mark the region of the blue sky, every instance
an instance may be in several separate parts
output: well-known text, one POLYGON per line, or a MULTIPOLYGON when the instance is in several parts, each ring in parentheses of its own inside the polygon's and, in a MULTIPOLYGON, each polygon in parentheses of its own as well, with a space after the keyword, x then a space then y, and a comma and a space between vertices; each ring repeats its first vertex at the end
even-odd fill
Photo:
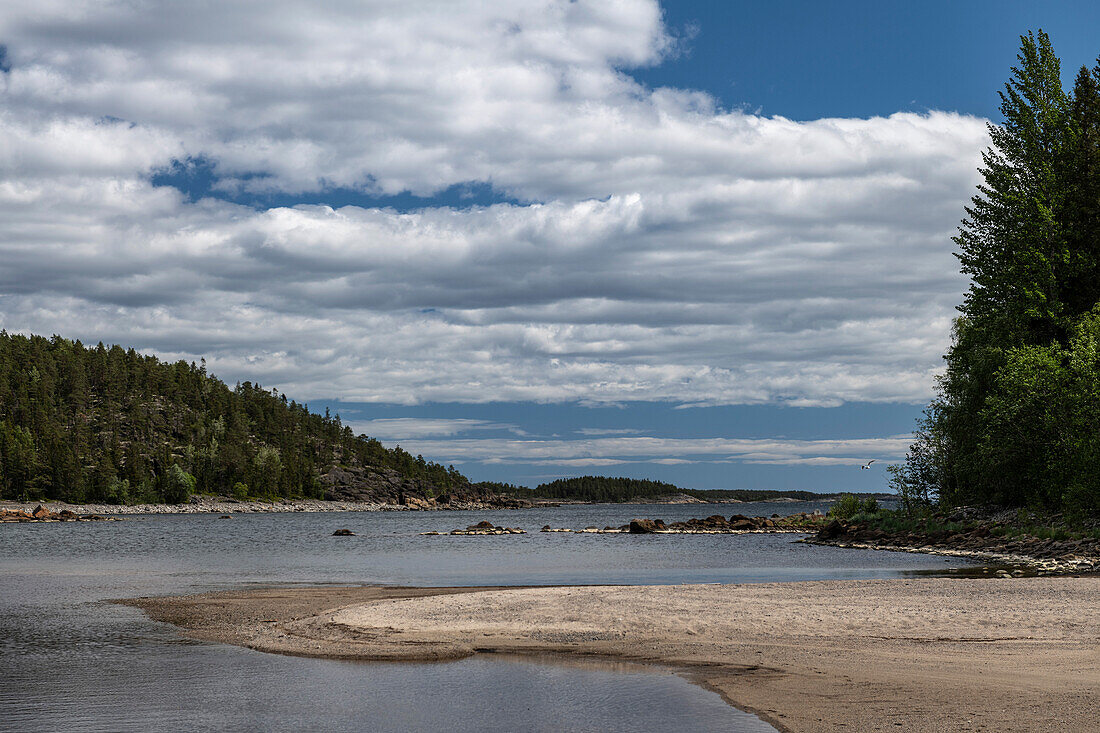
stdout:
POLYGON ((1051 34, 1068 79, 1100 51, 1100 5, 1083 2, 596 2, 430 2, 400 5, 280 0, 201 5, 104 3, 91 7, 12 0, 0 13, 0 328, 119 343, 169 358, 204 359, 222 379, 260 381, 320 410, 330 406, 356 429, 458 468, 471 477, 527 484, 585 472, 650 477, 698 488, 883 489, 886 464, 898 461, 931 390, 965 281, 958 275, 949 240, 977 181, 975 170, 1022 32, 1041 27, 1051 34))
POLYGON ((1030 30, 1045 29, 1063 61, 1064 76, 1068 85, 1080 64, 1094 65, 1099 51, 1095 40, 1100 24, 1100 4, 1082 1, 1044 3, 1023 1, 867 0, 832 3, 792 0, 763 3, 689 1, 664 3, 667 23, 687 37, 685 52, 679 57, 635 75, 649 84, 701 88, 721 99, 724 104, 802 120, 824 117, 865 117, 903 111, 952 110, 996 119, 999 113, 996 92, 1002 88, 1019 47, 1019 36, 1030 30))

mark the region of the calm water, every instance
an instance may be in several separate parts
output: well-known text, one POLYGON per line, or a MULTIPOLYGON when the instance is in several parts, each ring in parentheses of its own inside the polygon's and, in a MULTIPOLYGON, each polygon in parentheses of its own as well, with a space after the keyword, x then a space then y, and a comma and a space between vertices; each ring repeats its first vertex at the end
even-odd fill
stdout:
MULTIPOLYGON (((506 512, 377 513, 236 515, 228 521, 213 515, 139 517, 124 522, 0 525, 0 730, 348 730, 402 731, 444 727, 455 731, 685 729, 719 731, 772 730, 753 717, 730 708, 717 696, 665 671, 613 664, 568 664, 482 657, 445 664, 360 664, 284 657, 181 639, 171 627, 149 621, 137 610, 104 602, 110 598, 195 592, 271 583, 374 583, 424 585, 749 582, 898 576, 912 571, 957 567, 959 562, 911 554, 854 551, 794 544, 790 535, 585 535, 537 533, 542 524, 574 528, 622 524, 639 515, 670 521, 713 513, 712 507, 607 505, 506 512), (422 537, 418 532, 462 527, 483 519, 529 530, 529 535, 474 537, 422 537), (342 526, 357 532, 357 537, 331 537, 342 526)), ((724 513, 782 514, 822 506, 785 504, 724 507, 724 513)))

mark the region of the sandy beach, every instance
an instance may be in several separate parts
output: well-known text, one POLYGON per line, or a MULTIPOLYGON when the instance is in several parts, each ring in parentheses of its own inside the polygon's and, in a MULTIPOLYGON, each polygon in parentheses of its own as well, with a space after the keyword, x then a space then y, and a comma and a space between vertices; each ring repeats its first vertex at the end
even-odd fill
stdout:
POLYGON ((593 655, 670 666, 719 693, 732 704, 789 731, 1079 731, 1100 730, 1100 708, 1094 699, 1100 680, 1100 577, 1001 579, 908 579, 729 585, 484 588, 302 587, 223 592, 191 596, 127 600, 155 619, 176 624, 192 636, 276 653, 361 660, 445 660, 481 653, 593 655))

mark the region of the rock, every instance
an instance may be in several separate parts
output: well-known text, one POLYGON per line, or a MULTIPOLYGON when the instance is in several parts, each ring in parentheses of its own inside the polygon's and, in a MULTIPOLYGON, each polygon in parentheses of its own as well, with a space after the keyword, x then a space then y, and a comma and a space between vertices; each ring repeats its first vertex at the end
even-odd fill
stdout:
POLYGON ((355 536, 355 533, 350 530, 345 528, 346 529, 339 529, 334 532, 332 536, 355 536))
POLYGON ((31 513, 32 517, 39 520, 48 518, 51 514, 49 510, 42 505, 38 505, 31 513))
POLYGON ((752 519, 744 515, 740 514, 734 514, 729 519, 729 523, 733 524, 734 523, 740 521, 752 521, 752 519))
POLYGON ((757 528, 755 523, 750 519, 742 519, 729 523, 729 528, 734 530, 743 531, 753 530, 757 528))
POLYGON ((846 525, 839 520, 832 520, 819 530, 816 538, 820 540, 829 540, 840 536, 846 533, 847 529, 846 525))
POLYGON ((222 515, 218 518, 221 519, 229 519, 233 517, 230 515, 222 515))
POLYGON ((488 521, 484 520, 474 525, 470 525, 466 527, 467 531, 478 530, 490 530, 495 528, 494 524, 488 521))
POLYGON ((647 519, 633 519, 628 526, 629 533, 634 534, 654 533, 659 529, 653 520, 647 519))

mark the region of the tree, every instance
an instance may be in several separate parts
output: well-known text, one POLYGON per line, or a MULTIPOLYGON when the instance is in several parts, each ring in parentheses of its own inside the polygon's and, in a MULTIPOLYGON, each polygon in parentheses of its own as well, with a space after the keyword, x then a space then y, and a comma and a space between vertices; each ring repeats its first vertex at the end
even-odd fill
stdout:
POLYGON ((989 126, 993 146, 983 154, 982 181, 955 238, 962 271, 973 281, 960 308, 937 397, 921 422, 905 466, 896 469, 893 486, 913 497, 933 497, 946 504, 991 503, 1069 508, 1087 505, 1100 495, 1100 472, 1096 467, 1100 415, 1097 386, 1100 381, 1095 345, 1100 333, 1100 77, 1100 66, 1080 69, 1071 95, 1062 90, 1059 61, 1045 32, 1022 36, 1019 62, 1000 97, 1004 124, 989 126))

